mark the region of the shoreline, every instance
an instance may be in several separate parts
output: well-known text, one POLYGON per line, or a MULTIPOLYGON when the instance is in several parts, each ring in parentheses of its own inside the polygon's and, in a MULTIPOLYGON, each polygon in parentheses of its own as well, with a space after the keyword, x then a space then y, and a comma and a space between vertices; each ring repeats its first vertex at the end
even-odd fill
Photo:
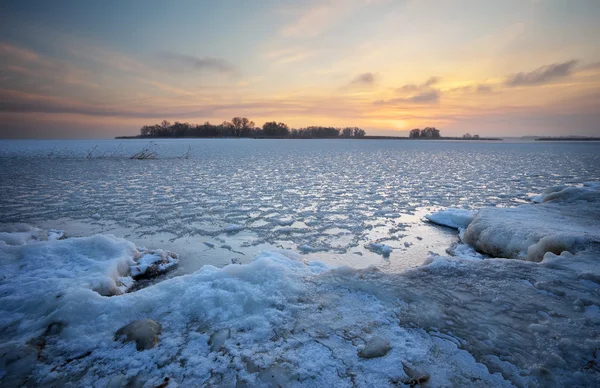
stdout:
POLYGON ((437 387, 454 383, 479 386, 597 385, 597 341, 577 341, 599 322, 597 288, 599 272, 588 264, 598 258, 598 227, 593 225, 598 209, 597 183, 589 183, 581 187, 548 188, 538 201, 512 208, 481 208, 470 219, 456 218, 457 211, 437 213, 461 222, 455 226, 466 228, 462 245, 446 255, 430 255, 422 266, 397 273, 385 273, 376 269, 328 265, 319 261, 307 261, 297 254, 283 251, 258 253, 250 262, 217 268, 207 265, 193 273, 135 287, 132 277, 148 263, 152 274, 163 271, 161 259, 177 259, 178 255, 159 249, 146 250, 123 238, 101 234, 72 238, 56 230, 22 229, 6 231, 2 237, 13 245, 0 244, 0 250, 12 259, 4 263, 5 289, 12 291, 5 312, 13 323, 3 334, 9 362, 2 382, 16 386, 28 381, 38 384, 63 385, 82 383, 157 385, 168 380, 183 385, 309 385, 349 385, 354 381, 379 382, 381 386, 393 386, 397 380, 408 385, 416 379, 437 387), (481 256, 474 249, 500 255, 481 256))
POLYGON ((242 139, 240 138, 249 139, 256 139, 260 140, 277 139, 302 140, 333 140, 337 139, 344 140, 408 140, 413 141, 424 140, 428 141, 441 140, 454 140, 477 141, 503 141, 503 138, 491 137, 482 137, 477 139, 471 138, 466 139, 461 137, 420 138, 401 137, 391 136, 380 136, 348 137, 311 137, 307 138, 303 137, 279 137, 275 136, 271 137, 230 137, 226 136, 204 137, 189 137, 185 136, 181 137, 173 137, 169 136, 165 137, 157 136, 118 136, 113 139, 123 140, 138 139, 242 139))

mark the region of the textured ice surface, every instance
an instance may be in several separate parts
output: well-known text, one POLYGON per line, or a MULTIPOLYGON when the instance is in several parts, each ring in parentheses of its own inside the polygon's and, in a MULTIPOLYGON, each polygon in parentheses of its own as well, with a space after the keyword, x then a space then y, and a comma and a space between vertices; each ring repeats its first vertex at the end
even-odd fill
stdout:
MULTIPOLYGON (((599 154, 595 145, 538 145, 341 141, 304 142, 196 141, 190 159, 161 158, 142 162, 108 157, 86 159, 28 142, 27 156, 1 159, 1 216, 9 222, 63 222, 80 227, 114 228, 136 240, 152 239, 154 247, 171 249, 170 244, 188 241, 188 256, 225 254, 232 264, 221 268, 208 265, 191 274, 175 277, 134 292, 110 296, 131 269, 137 250, 132 242, 107 236, 59 239, 52 233, 19 225, 4 228, 0 245, 0 385, 94 386, 203 386, 381 386, 408 385, 423 377, 430 386, 600 386, 600 278, 595 185, 548 192, 541 204, 510 208, 551 185, 579 184, 589 179, 598 180, 599 154), (455 257, 430 256, 427 265, 401 273, 387 273, 374 268, 332 267, 312 260, 324 255, 348 264, 363 263, 371 253, 383 262, 413 260, 413 247, 429 248, 427 230, 441 230, 421 221, 421 214, 448 208, 482 208, 463 236, 482 251, 479 241, 520 258, 549 236, 566 232, 566 251, 549 249, 541 262, 486 258, 461 243, 450 248, 455 257), (117 331, 129 323, 148 318, 162 326, 156 347, 138 352, 134 343, 113 340, 117 331), (373 343, 381 356, 365 360, 359 353, 373 343), (390 259, 368 249, 370 243, 391 248, 390 259), (253 254, 256 250, 275 247, 305 252, 301 257, 290 251, 253 254), (228 225, 244 226, 227 232, 228 225)), ((174 157, 182 142, 162 142, 174 157)), ((18 153, 14 142, 2 154, 18 153)), ((106 142, 104 149, 115 147, 116 142, 106 142)))
POLYGON ((0 382, 6 386, 28 384, 49 385, 104 386, 117 380, 122 384, 155 386, 168 382, 182 386, 216 385, 223 386, 381 386, 410 385, 413 378, 424 377, 431 386, 597 386, 600 382, 598 327, 600 323, 600 271, 597 264, 600 252, 593 246, 576 254, 546 254, 542 263, 507 259, 465 260, 459 257, 432 256, 425 266, 398 274, 388 274, 375 269, 332 268, 317 262, 304 262, 292 254, 264 253, 250 263, 219 268, 208 266, 193 274, 172 278, 132 293, 106 297, 95 291, 97 280, 114 271, 115 261, 101 258, 124 256, 126 261, 134 244, 114 238, 94 236, 86 238, 43 241, 13 246, 0 243, 0 271, 8 276, 1 281, 0 362, 0 382), (154 347, 145 351, 134 343, 115 340, 117 331, 130 322, 152 319, 163 327, 154 347), (80 263, 86 257, 92 273, 82 274, 52 255, 65 255, 80 263), (44 258, 43 270, 38 268, 44 258))
POLYGON ((49 252, 77 257, 97 250, 97 260, 89 262, 102 274, 112 272, 116 263, 100 258, 129 252, 133 244, 100 236, 72 240, 49 241, 17 246, 0 245, 0 251, 9 261, 2 261, 2 272, 11 274, 11 281, 4 280, 2 292, 0 379, 3 385, 17 385, 23 382, 54 385, 105 386, 116 377, 134 385, 155 386, 167 381, 186 386, 248 384, 257 387, 276 380, 283 386, 352 386, 392 385, 412 379, 402 368, 403 362, 426 370, 433 385, 454 384, 509 385, 499 373, 491 373, 451 336, 428 334, 425 329, 402 324, 402 315, 411 308, 394 289, 382 299, 378 287, 388 284, 377 279, 381 274, 372 270, 360 272, 347 268, 332 270, 316 262, 307 264, 275 253, 263 253, 250 264, 226 266, 222 269, 206 266, 196 273, 167 280, 136 292, 106 298, 94 291, 96 284, 81 276, 64 278, 51 274, 68 272, 61 260, 49 260, 49 252), (162 330, 155 347, 140 352, 134 343, 114 340, 116 334, 125 324, 150 318, 161 325, 162 330), (31 268, 15 274, 13 265, 39 264, 35 257, 46 258, 45 277, 31 268), (378 337, 384 340, 387 352, 372 348, 378 337), (365 359, 365 347, 380 357, 376 360, 365 359))
POLYGON ((454 238, 452 232, 422 224, 422 215, 447 208, 477 209, 487 206, 505 207, 527 202, 531 194, 539 194, 549 186, 581 183, 587 180, 600 180, 600 144, 501 143, 320 140, 185 139, 181 140, 156 140, 154 147, 158 157, 154 160, 131 160, 127 158, 148 144, 147 140, 75 141, 0 141, 0 218, 5 222, 26 222, 33 225, 66 230, 68 235, 84 236, 96 233, 111 233, 128 239, 139 245, 165 248, 182 254, 181 272, 193 271, 206 263, 222 266, 234 260, 247 263, 262 250, 312 247, 305 257, 362 268, 373 264, 389 272, 420 264, 429 250, 442 254, 454 238), (389 259, 366 248, 370 242, 385 244, 392 248, 389 259), (191 148, 189 159, 179 158, 188 151, 188 144, 191 148), (87 158, 88 153, 97 145, 97 149, 87 158))

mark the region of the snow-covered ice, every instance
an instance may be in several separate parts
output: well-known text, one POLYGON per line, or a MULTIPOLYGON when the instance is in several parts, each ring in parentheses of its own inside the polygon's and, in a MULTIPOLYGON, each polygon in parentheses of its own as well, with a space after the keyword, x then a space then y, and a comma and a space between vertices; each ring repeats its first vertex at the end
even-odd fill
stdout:
POLYGON ((388 245, 381 243, 370 242, 365 247, 371 251, 378 253, 384 256, 385 257, 389 257, 393 249, 388 245))
POLYGON ((426 219, 433 223, 455 229, 466 229, 473 219, 476 212, 465 209, 459 209, 449 208, 425 216, 426 219))
POLYGON ((536 205, 480 211, 465 232, 467 242, 477 234, 476 247, 489 246, 485 236, 503 234, 506 238, 493 240, 500 252, 510 252, 514 245, 524 249, 523 241, 538 244, 526 232, 528 224, 508 224, 516 211, 546 225, 535 230, 538 239, 555 236, 551 222, 566 228, 570 236, 580 233, 581 244, 544 252, 542 262, 485 258, 461 244, 453 249, 454 257, 431 255, 424 266, 391 275, 372 268, 331 267, 316 261, 306 262, 291 252, 264 252, 247 265, 205 266, 196 273, 175 277, 130 293, 114 292, 136 258, 152 263, 157 251, 141 254, 133 244, 121 239, 98 235, 85 238, 38 240, 18 245, 0 244, 2 263, 0 338, 3 344, 0 360, 0 382, 15 386, 25 381, 54 385, 106 385, 117 380, 124 384, 155 386, 166 382, 179 385, 322 386, 388 386, 426 382, 433 386, 592 386, 600 384, 599 338, 593 333, 600 325, 600 229, 591 221, 600 210, 600 201, 585 188, 570 189, 554 200, 536 205), (143 326, 139 334, 128 328, 143 326), (119 341, 126 333, 131 342, 119 341))
MULTIPOLYGON (((525 146, 423 142, 216 141, 195 141, 189 160, 162 158, 165 150, 177 155, 179 141, 161 143, 158 159, 132 163, 128 158, 82 160, 73 149, 58 149, 51 159, 46 149, 35 142, 0 148, 0 216, 7 224, 0 226, 0 386, 40 385, 45 386, 406 386, 600 386, 600 301, 599 184, 582 182, 600 179, 600 155, 592 145, 565 145, 558 158, 548 157, 553 145, 525 146), (206 265, 181 276, 164 277, 142 289, 133 277, 139 271, 165 270, 177 260, 205 262, 222 253, 220 266, 206 265), (459 234, 421 222, 425 211, 448 209, 442 218, 463 230, 459 234), (426 264, 403 272, 390 271, 392 264, 412 260, 416 249, 449 253, 416 259, 426 264), (429 230, 449 235, 456 245, 433 246, 429 230), (73 238, 78 230, 117 230, 123 238, 93 233, 73 238), (528 196, 544 192, 546 186, 564 186, 548 190, 534 205, 528 196), (53 221, 77 226, 62 233, 53 221), (475 216, 455 212, 450 209, 477 209, 475 216), (390 258, 382 258, 382 247, 395 248, 390 258), (185 259, 162 249, 186 251, 185 259), (321 257, 342 265, 333 265, 320 262, 321 257)), ((133 141, 122 148, 127 153, 141 143, 133 141)), ((115 143, 101 145, 108 151, 115 143)))
MULTIPOLYGON (((0 141, 0 219, 4 222, 25 222, 48 229, 62 229, 72 236, 88 236, 95 233, 112 233, 141 245, 167 248, 196 263, 180 267, 197 269, 206 263, 224 265, 231 261, 231 252, 217 247, 224 243, 243 254, 239 258, 246 263, 263 249, 296 248, 305 244, 317 248, 322 259, 334 264, 349 264, 358 268, 373 265, 393 271, 420 264, 422 260, 407 260, 393 254, 388 260, 364 247, 371 241, 382 242, 394 247, 400 246, 421 222, 422 212, 438 209, 478 209, 488 206, 506 207, 528 202, 530 194, 543 192, 548 186, 582 183, 587 180, 600 180, 600 151, 597 144, 563 144, 558 151, 555 144, 464 143, 460 142, 417 142, 310 140, 305 141, 234 139, 155 139, 153 148, 157 153, 157 159, 141 161, 128 158, 149 144, 147 140, 0 141), (209 240, 218 248, 203 253, 192 244, 209 240), (85 158, 96 145, 95 157, 85 158), (181 159, 189 148, 189 159, 181 159)), ((419 232, 424 242, 407 248, 407 253, 428 251, 431 242, 444 240, 444 230, 429 228, 429 235, 419 232)))
MULTIPOLYGON (((303 263, 296 258, 267 252, 248 265, 230 265, 221 269, 208 266, 194 274, 173 278, 133 293, 110 297, 101 296, 86 282, 67 282, 52 276, 36 286, 39 294, 22 296, 20 303, 2 303, 3 382, 19 382, 28 377, 37 383, 61 385, 72 383, 84 385, 105 384, 121 374, 125 382, 149 386, 168 381, 182 385, 233 385, 241 383, 258 386, 274 377, 283 385, 391 385, 408 382, 411 376, 397 366, 407 363, 425 372, 431 385, 503 386, 536 384, 551 385, 598 384, 598 371, 585 365, 595 365, 594 351, 600 341, 587 336, 588 328, 599 324, 600 316, 588 313, 599 305, 597 271, 576 271, 573 263, 598 258, 594 256, 550 256, 548 265, 506 260, 463 261, 459 258, 432 257, 430 265, 394 276, 372 269, 330 268, 318 263, 303 263), (163 327, 155 348, 138 352, 136 345, 112 340, 118 330, 131 322, 151 318, 163 327), (365 357, 367 347, 382 355, 372 361, 365 357), (24 366, 17 362, 25 358, 33 363, 24 366), (495 291, 500 286, 506 291, 500 294, 495 291)), ((96 249, 99 242, 120 252, 129 244, 96 236, 78 241, 96 249)), ((6 249, 33 248, 41 252, 69 240, 40 242, 6 249)), ((32 286, 20 279, 21 288, 12 290, 15 296, 32 286)), ((8 292, 3 283, 3 296, 8 292)))
POLYGON ((139 258, 137 258, 136 263, 130 267, 130 273, 132 277, 136 278, 144 276, 147 277, 151 277, 167 271, 171 269, 177 265, 179 261, 176 254, 162 250, 157 250, 153 251, 144 251, 139 258))
POLYGON ((485 208, 480 210, 475 218, 469 225, 464 234, 464 241, 473 246, 480 251, 496 257, 502 257, 541 261, 546 252, 560 253, 565 251, 573 253, 584 250, 591 245, 600 243, 600 189, 592 187, 564 187, 547 191, 541 204, 522 205, 514 208, 485 208))

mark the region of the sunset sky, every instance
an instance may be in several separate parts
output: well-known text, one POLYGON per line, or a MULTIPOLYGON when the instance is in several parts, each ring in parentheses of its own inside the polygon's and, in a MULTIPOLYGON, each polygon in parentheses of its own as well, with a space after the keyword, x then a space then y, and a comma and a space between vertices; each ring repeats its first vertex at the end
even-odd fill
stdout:
POLYGON ((312 125, 359 126, 372 135, 405 135, 414 127, 437 126, 446 136, 469 133, 504 136, 541 135, 600 135, 600 0, 462 0, 180 1, 21 1, 3 0, 0 5, 0 137, 69 138, 107 138, 125 134, 137 134, 141 126, 163 120, 218 123, 243 115, 260 125, 271 120, 286 122, 291 128, 312 125))

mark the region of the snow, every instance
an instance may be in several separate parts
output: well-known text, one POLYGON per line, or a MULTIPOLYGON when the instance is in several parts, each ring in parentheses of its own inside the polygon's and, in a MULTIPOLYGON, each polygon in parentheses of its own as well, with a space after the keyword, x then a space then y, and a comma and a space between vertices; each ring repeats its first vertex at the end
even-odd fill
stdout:
POLYGON ((145 251, 136 261, 135 265, 130 266, 130 275, 135 278, 143 276, 152 276, 166 272, 176 266, 179 260, 175 254, 171 252, 160 250, 154 251, 145 251))
MULTIPOLYGON (((0 244, 2 281, 0 288, 2 298, 0 326, 2 383, 17 385, 28 379, 45 385, 103 385, 122 383, 150 386, 168 382, 179 385, 242 385, 259 386, 274 382, 287 386, 395 385, 427 380, 433 386, 462 385, 492 386, 533 385, 598 385, 600 378, 591 358, 600 342, 589 335, 589 328, 600 326, 600 271, 596 264, 600 255, 591 219, 598 210, 594 197, 571 190, 553 201, 511 209, 482 209, 465 231, 465 240, 477 228, 506 228, 515 211, 548 224, 552 221, 573 233, 586 231, 579 237, 591 241, 575 252, 545 253, 541 264, 523 260, 485 259, 464 244, 453 247, 454 257, 431 256, 424 266, 403 273, 387 274, 375 268, 330 267, 317 261, 305 262, 289 251, 261 253, 251 263, 218 268, 208 265, 193 274, 174 277, 131 293, 122 293, 123 279, 130 279, 132 266, 153 265, 158 259, 176 258, 163 250, 141 251, 131 242, 111 236, 39 240, 17 245, 0 244), (152 322, 160 330, 127 334, 137 343, 115 340, 116 332, 135 322, 152 322)), ((21 237, 23 230, 7 232, 21 237)))
POLYGON ((297 257, 265 252, 249 264, 227 266, 221 269, 206 265, 196 273, 169 279, 132 293, 106 297, 97 292, 99 284, 116 283, 115 276, 123 276, 137 249, 127 241, 105 236, 83 238, 39 242, 18 246, 2 245, 2 271, 12 276, 2 282, 3 302, 1 328, 3 381, 22 381, 27 378, 39 384, 105 385, 118 380, 147 386, 159 384, 167 379, 178 385, 260 385, 272 379, 288 386, 347 385, 389 384, 393 381, 408 381, 411 377, 396 367, 407 361, 428 371, 433 385, 442 385, 450 381, 466 383, 472 379, 496 386, 509 386, 499 373, 491 374, 466 351, 447 339, 431 336, 422 330, 398 325, 398 318, 407 304, 381 299, 373 292, 378 283, 354 284, 358 276, 379 276, 383 274, 349 269, 338 271, 318 262, 302 263, 297 257), (129 333, 128 337, 145 340, 143 345, 115 340, 115 333, 130 323, 151 319, 163 328, 154 347, 147 346, 145 333, 129 333), (380 356, 375 360, 363 359, 365 347, 380 356), (45 345, 40 348, 29 347, 32 339, 45 345), (47 330, 55 322, 61 322, 58 330, 47 330), (19 360, 30 362, 28 367, 19 366, 19 360), (60 260, 61 255, 69 255, 69 260, 60 260), (87 263, 88 271, 81 271, 87 263))
MULTIPOLYGON (((153 148, 158 156, 153 160, 129 160, 130 156, 149 145, 149 140, 135 140, 19 141, 0 140, 0 221, 5 222, 25 222, 48 229, 62 229, 70 236, 88 236, 95 233, 111 233, 146 246, 167 248, 195 261, 188 268, 196 269, 206 263, 222 266, 231 261, 231 251, 217 248, 224 243, 243 254, 245 263, 262 250, 307 245, 318 248, 320 258, 330 263, 365 267, 375 265, 388 271, 397 271, 421 263, 423 259, 406 260, 393 253, 389 261, 380 254, 364 247, 373 240, 396 247, 414 239, 408 236, 421 221, 424 209, 477 209, 487 206, 510 207, 529 201, 528 193, 541 193, 546 187, 600 180, 598 144, 510 144, 505 141, 492 143, 415 142, 311 140, 306 141, 229 139, 155 139, 153 148), (214 242, 216 249, 203 251, 190 247, 196 241, 214 242), (243 231, 224 231, 230 225, 244 226, 243 231), (325 234, 330 229, 345 230, 337 234, 325 234), (190 159, 181 159, 190 146, 190 159), (97 146, 91 158, 85 157, 97 146)), ((418 231, 425 242, 406 251, 412 253, 440 239, 447 231, 431 227, 428 233, 418 231)))
POLYGON ((298 249, 300 252, 305 253, 309 253, 315 250, 314 248, 306 244, 304 244, 300 246, 299 245, 298 249))
POLYGON ((384 256, 385 257, 389 257, 393 249, 388 245, 381 243, 370 242, 370 243, 365 246, 368 250, 378 253, 384 256))
POLYGON ((455 229, 465 229, 470 223, 473 219, 476 212, 464 209, 447 208, 449 209, 436 212, 425 216, 426 219, 433 223, 455 229))
POLYGON ((24 224, 13 224, 11 225, 2 225, 0 228, 0 242, 9 245, 22 245, 36 241, 53 240, 57 240, 65 237, 64 232, 59 230, 51 229, 47 231, 24 224))
POLYGON ((564 187, 560 189, 556 188, 547 191, 540 204, 527 204, 512 208, 484 208, 479 211, 464 233, 464 241, 480 251, 492 256, 537 261, 541 261, 547 252, 559 254, 563 252, 575 253, 584 250, 592 244, 600 242, 600 189, 592 187, 564 187))
MULTIPOLYGON (((597 193, 600 176, 600 153, 594 144, 537 145, 467 144, 448 142, 384 142, 197 140, 158 141, 158 159, 132 163, 126 156, 148 142, 125 142, 121 158, 85 159, 90 142, 60 143, 53 157, 47 157, 54 145, 0 142, 0 218, 5 222, 29 222, 38 226, 0 226, 0 386, 85 386, 263 386, 270 382, 284 386, 412 386, 427 378, 426 386, 599 386, 600 285, 597 193), (135 343, 114 340, 118 329, 150 318, 163 328, 154 347, 137 351, 135 343), (138 247, 164 248, 182 254, 176 277, 159 277, 146 287, 132 277, 136 267, 150 271, 178 257, 138 247), (481 209, 469 224, 455 213, 442 216, 462 229, 458 244, 456 232, 421 222, 426 209, 481 209), (380 357, 365 360, 358 355, 375 338, 389 351, 380 357), (422 263, 428 250, 443 252, 447 247, 449 256, 431 255, 423 266, 401 272, 397 270, 422 263), (539 204, 530 204, 529 193, 543 193, 546 186, 561 186, 545 193, 539 204), (191 143, 190 159, 168 158, 179 155, 191 143), (395 247, 390 258, 382 257, 381 247, 395 247)), ((99 145, 98 154, 109 152, 117 144, 108 141, 99 145)))
POLYGON ((242 225, 231 224, 226 227, 225 227, 224 231, 227 233, 235 233, 240 231, 244 229, 245 227, 242 225))

